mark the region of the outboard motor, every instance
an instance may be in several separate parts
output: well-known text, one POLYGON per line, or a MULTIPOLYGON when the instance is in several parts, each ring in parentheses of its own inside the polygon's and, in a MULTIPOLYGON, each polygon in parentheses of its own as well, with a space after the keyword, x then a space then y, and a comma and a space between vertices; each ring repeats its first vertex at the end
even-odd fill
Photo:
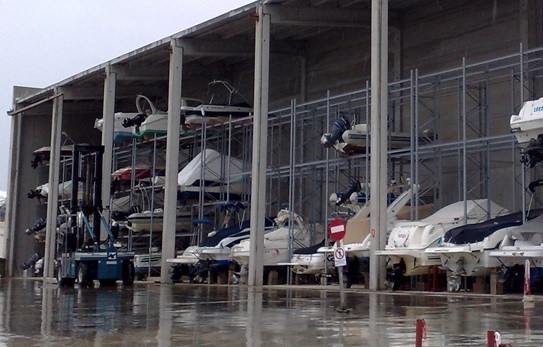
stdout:
POLYGON ((130 119, 130 118, 125 119, 122 124, 124 128, 135 127, 136 131, 139 131, 139 128, 143 122, 144 122, 148 115, 144 113, 140 113, 134 117, 130 119))
POLYGON ((35 224, 31 227, 26 229, 25 232, 26 235, 30 236, 42 230, 46 227, 46 223, 45 219, 41 218, 40 218, 36 220, 35 224))
POLYGON ((331 148, 335 142, 341 139, 344 132, 351 129, 350 121, 344 114, 340 114, 339 119, 335 121, 332 127, 331 133, 323 134, 321 138, 321 144, 326 148, 331 148))
POLYGON ((22 269, 25 270, 26 270, 33 266, 37 261, 41 259, 41 256, 37 253, 33 253, 22 265, 22 269))
POLYGON ((345 192, 337 194, 337 199, 335 203, 336 207, 341 205, 351 198, 352 194, 358 192, 362 189, 360 182, 356 180, 353 180, 351 184, 347 190, 345 192))
POLYGON ((526 148, 522 150, 521 155, 521 163, 531 168, 535 167, 539 163, 543 162, 543 138, 540 134, 537 139, 530 139, 528 144, 526 148))

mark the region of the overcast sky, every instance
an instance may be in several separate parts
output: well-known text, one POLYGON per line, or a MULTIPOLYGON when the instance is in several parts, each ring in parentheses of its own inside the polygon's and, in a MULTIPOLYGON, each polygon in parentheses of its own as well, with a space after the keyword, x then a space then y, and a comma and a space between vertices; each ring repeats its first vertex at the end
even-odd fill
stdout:
POLYGON ((3 0, 0 12, 0 38, 2 45, 0 52, 0 99, 1 111, 4 121, 0 122, 0 190, 7 190, 11 118, 5 113, 12 108, 12 86, 47 87, 85 70, 232 10, 253 2, 252 0, 162 0, 156 1, 144 0, 95 0, 91 1, 75 0, 3 0))

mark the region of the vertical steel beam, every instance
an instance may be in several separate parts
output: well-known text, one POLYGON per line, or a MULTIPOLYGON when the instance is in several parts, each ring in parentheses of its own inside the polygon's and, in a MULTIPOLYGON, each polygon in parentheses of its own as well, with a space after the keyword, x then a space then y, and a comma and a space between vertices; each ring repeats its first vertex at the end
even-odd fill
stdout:
POLYGON ((177 205, 177 184, 179 153, 180 112, 181 102, 182 78, 183 48, 179 43, 177 39, 172 39, 171 44, 169 83, 168 108, 168 124, 167 133, 165 191, 164 218, 162 245, 161 274, 161 283, 171 283, 168 264, 166 260, 174 257, 175 251, 175 244, 177 205))
MULTIPOLYGON (((113 145, 114 125, 114 112, 116 88, 116 83, 117 75, 111 65, 108 65, 105 69, 106 76, 104 81, 103 118, 102 138, 101 142, 104 147, 103 163, 102 170, 102 206, 109 206, 111 194, 110 193, 112 166, 113 145)), ((108 220, 109 214, 108 211, 105 215, 108 220)))
POLYGON ((388 0, 372 0, 371 58, 371 121, 370 125, 371 163, 371 181, 370 194, 372 202, 370 208, 370 225, 372 233, 370 256, 370 277, 369 290, 376 291, 381 289, 383 281, 381 279, 384 272, 384 261, 375 255, 375 251, 383 249, 386 242, 387 229, 386 224, 387 220, 386 213, 386 193, 388 173, 387 168, 387 105, 388 95, 387 91, 388 73, 388 0))
POLYGON ((263 263, 264 239, 266 183, 268 123, 269 61, 270 49, 269 45, 270 35, 270 14, 266 12, 265 5, 258 5, 257 10, 257 17, 255 32, 255 57, 254 90, 254 111, 252 165, 251 198, 251 213, 250 218, 251 222, 250 239, 251 247, 250 252, 248 286, 261 286, 263 282, 263 263))
MULTIPOLYGON (((63 106, 63 96, 54 99, 53 104, 50 151, 49 177, 48 181, 49 185, 49 191, 47 208, 45 250, 43 279, 46 280, 54 277, 54 263, 56 239, 56 227, 59 183, 60 169, 60 161, 62 126, 63 106)), ((55 94, 60 93, 56 89, 55 94)), ((76 185, 77 181, 72 183, 76 185)))

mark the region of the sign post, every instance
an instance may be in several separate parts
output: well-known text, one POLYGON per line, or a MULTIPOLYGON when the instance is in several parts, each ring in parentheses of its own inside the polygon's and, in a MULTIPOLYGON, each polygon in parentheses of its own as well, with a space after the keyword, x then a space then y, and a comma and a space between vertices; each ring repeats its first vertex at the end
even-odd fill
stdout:
POLYGON ((340 292, 340 307, 336 310, 339 312, 348 312, 345 302, 344 277, 343 267, 347 266, 346 254, 343 245, 342 239, 344 238, 346 231, 346 225, 344 221, 340 218, 336 218, 331 221, 328 229, 329 235, 332 240, 336 241, 334 248, 334 259, 335 267, 338 268, 338 272, 340 292))

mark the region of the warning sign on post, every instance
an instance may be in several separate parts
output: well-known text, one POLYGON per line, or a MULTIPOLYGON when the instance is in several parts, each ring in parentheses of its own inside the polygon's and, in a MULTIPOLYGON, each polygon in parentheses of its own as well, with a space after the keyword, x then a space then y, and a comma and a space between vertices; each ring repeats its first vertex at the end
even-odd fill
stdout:
POLYGON ((339 247, 334 249, 334 259, 335 267, 337 267, 346 266, 347 264, 345 250, 341 247, 339 247))

